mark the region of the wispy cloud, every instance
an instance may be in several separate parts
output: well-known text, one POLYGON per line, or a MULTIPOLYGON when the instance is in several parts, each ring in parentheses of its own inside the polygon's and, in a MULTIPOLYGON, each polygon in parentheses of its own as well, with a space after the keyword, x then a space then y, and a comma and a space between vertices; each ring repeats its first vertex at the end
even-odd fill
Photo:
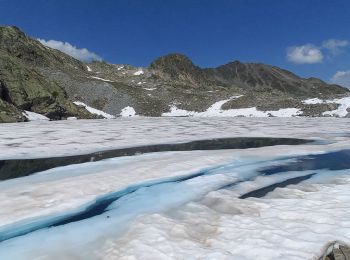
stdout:
POLYGON ((101 60, 101 57, 85 48, 81 48, 81 49, 74 46, 67 42, 58 41, 54 40, 50 40, 38 39, 42 44, 48 47, 59 50, 77 59, 85 62, 89 62, 93 60, 101 60))
POLYGON ((335 84, 337 84, 346 87, 350 89, 350 70, 346 71, 340 71, 336 72, 332 78, 331 77, 331 82, 335 84))
POLYGON ((304 44, 306 45, 289 47, 287 50, 287 59, 291 62, 299 64, 310 64, 319 63, 323 61, 323 56, 322 52, 318 47, 311 44, 304 44))
POLYGON ((345 47, 347 47, 350 43, 350 42, 346 40, 330 39, 328 40, 327 40, 322 43, 322 47, 329 50, 330 51, 332 55, 337 55, 343 52, 345 47))

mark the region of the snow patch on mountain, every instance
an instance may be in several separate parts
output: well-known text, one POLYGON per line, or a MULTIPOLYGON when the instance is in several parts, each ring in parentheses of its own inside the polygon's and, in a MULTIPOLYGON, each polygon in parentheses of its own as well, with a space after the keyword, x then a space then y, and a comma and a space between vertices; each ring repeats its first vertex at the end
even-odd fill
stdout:
POLYGON ((293 117, 302 114, 302 110, 295 108, 286 108, 273 111, 260 111, 255 107, 246 108, 234 109, 223 110, 222 107, 225 103, 231 100, 238 98, 242 96, 235 96, 228 99, 219 101, 210 106, 206 111, 202 112, 191 111, 180 109, 175 105, 170 106, 170 112, 163 113, 162 116, 169 117, 185 116, 192 117, 293 117))
POLYGON ((89 77, 91 78, 103 81, 108 82, 114 82, 114 81, 107 79, 102 78, 94 76, 89 77))
POLYGON ((311 99, 307 99, 302 102, 305 104, 317 104, 324 103, 325 101, 318 98, 309 98, 311 99))
POLYGON ((139 69, 139 70, 133 73, 133 75, 138 76, 144 74, 144 71, 141 69, 139 69))
POLYGON ((330 103, 334 103, 339 104, 339 107, 338 108, 334 110, 328 111, 323 112, 323 115, 326 116, 344 117, 347 116, 348 113, 350 113, 350 97, 342 97, 344 98, 340 98, 331 100, 322 100, 318 98, 315 98, 304 100, 303 103, 308 104, 315 104, 330 103))
POLYGON ((99 110, 95 108, 91 107, 84 103, 79 101, 72 102, 76 105, 79 106, 84 106, 86 110, 88 110, 90 113, 102 116, 107 119, 113 119, 116 117, 114 116, 109 114, 101 110, 99 110))
POLYGON ((344 117, 347 116, 348 113, 350 113, 350 97, 346 97, 344 98, 336 99, 328 101, 326 102, 329 103, 336 103, 341 105, 336 109, 331 111, 327 111, 322 114, 325 115, 344 117))
POLYGON ((121 110, 120 116, 125 117, 132 117, 136 116, 136 112, 134 108, 129 106, 125 107, 121 110))
POLYGON ((24 111, 22 114, 30 121, 42 121, 42 120, 46 121, 50 120, 49 118, 45 116, 34 112, 28 111, 24 111))

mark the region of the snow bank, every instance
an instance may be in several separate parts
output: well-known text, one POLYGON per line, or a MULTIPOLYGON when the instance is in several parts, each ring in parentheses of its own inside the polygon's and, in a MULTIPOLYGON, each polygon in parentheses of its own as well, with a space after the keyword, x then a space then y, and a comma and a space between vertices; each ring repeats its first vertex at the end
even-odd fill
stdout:
POLYGON ((327 101, 329 103, 336 103, 341 105, 336 109, 331 111, 327 111, 322 114, 325 115, 329 115, 334 116, 345 117, 349 112, 346 110, 350 109, 350 97, 347 97, 343 98, 327 101))
POLYGON ((124 108, 121 111, 120 116, 125 117, 134 117, 136 116, 136 112, 133 107, 128 106, 124 108))
POLYGON ((279 117, 293 117, 302 114, 301 110, 294 108, 289 108, 281 109, 274 111, 260 111, 256 109, 256 107, 247 108, 233 109, 223 110, 222 105, 231 100, 239 98, 241 96, 236 96, 229 99, 216 102, 205 111, 201 112, 189 111, 177 108, 177 106, 173 105, 170 108, 170 112, 163 113, 162 116, 169 117, 185 116, 194 117, 272 117, 270 116, 279 117))
POLYGON ((311 99, 307 99, 302 102, 305 104, 317 104, 324 103, 325 101, 318 98, 309 98, 311 99))
POLYGON ((76 105, 80 106, 84 106, 90 113, 102 116, 107 119, 112 119, 116 117, 114 116, 97 109, 91 107, 82 102, 78 101, 74 101, 76 102, 72 102, 76 105))
POLYGON ((302 101, 306 104, 313 104, 330 103, 334 103, 339 104, 339 107, 336 109, 331 111, 327 111, 323 112, 324 117, 325 116, 329 116, 344 117, 349 113, 350 109, 350 97, 346 97, 337 99, 329 100, 322 100, 317 98, 309 99, 302 101))
POLYGON ((144 71, 141 69, 139 69, 139 70, 133 73, 133 75, 138 76, 144 74, 144 71))
POLYGON ((23 113, 23 117, 24 116, 30 121, 42 121, 42 120, 46 121, 50 120, 49 118, 40 114, 34 112, 28 111, 24 111, 23 113))

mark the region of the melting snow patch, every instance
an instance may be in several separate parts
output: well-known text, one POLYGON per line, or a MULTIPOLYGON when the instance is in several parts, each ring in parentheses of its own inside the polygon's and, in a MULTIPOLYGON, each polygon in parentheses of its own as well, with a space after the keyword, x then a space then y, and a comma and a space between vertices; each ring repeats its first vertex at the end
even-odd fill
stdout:
POLYGON ((132 75, 138 76, 144 74, 144 71, 141 69, 137 71, 132 75))
POLYGON ((44 120, 48 121, 49 119, 49 118, 40 114, 34 112, 28 111, 24 111, 22 114, 30 121, 37 121, 44 120))
POLYGON ((108 82, 114 82, 112 80, 104 79, 99 77, 91 76, 91 78, 100 80, 108 82))
POLYGON ((305 104, 318 104, 325 103, 325 101, 318 98, 309 98, 311 99, 307 99, 302 102, 305 104))
POLYGON ((91 72, 93 70, 88 66, 86 66, 88 71, 91 72))
POLYGON ((121 66, 117 68, 118 71, 122 70, 124 67, 125 66, 121 66))
POLYGON ((328 115, 335 116, 344 117, 349 113, 348 110, 350 107, 350 97, 346 97, 344 98, 336 99, 328 101, 326 102, 329 103, 336 103, 341 105, 336 109, 331 111, 327 111, 322 114, 324 115, 328 115))
POLYGON ((343 97, 345 98, 341 98, 332 100, 322 100, 318 98, 314 98, 305 100, 302 102, 305 104, 325 104, 334 103, 339 104, 339 107, 338 108, 334 110, 328 111, 323 112, 323 115, 333 116, 340 117, 344 117, 349 113, 348 110, 350 107, 350 97, 343 97))
POLYGON ((102 116, 107 119, 112 119, 116 117, 114 116, 97 109, 91 107, 82 102, 78 101, 74 101, 76 102, 72 102, 76 105, 80 106, 84 106, 90 113, 102 116))
POLYGON ((120 116, 125 117, 131 117, 136 116, 136 112, 133 107, 128 106, 124 108, 121 111, 120 116))
POLYGON ((156 88, 142 88, 145 90, 151 91, 156 90, 156 88))
POLYGON ((299 115, 303 112, 296 108, 289 108, 281 109, 274 111, 260 111, 256 109, 256 107, 236 109, 223 110, 222 105, 231 100, 238 98, 242 96, 236 96, 229 99, 216 102, 205 111, 201 112, 189 111, 177 108, 174 104, 170 108, 170 112, 164 113, 163 112, 162 116, 169 116, 173 117, 180 116, 206 117, 212 117, 216 116, 223 117, 268 117, 272 116, 279 117, 291 117, 299 115))

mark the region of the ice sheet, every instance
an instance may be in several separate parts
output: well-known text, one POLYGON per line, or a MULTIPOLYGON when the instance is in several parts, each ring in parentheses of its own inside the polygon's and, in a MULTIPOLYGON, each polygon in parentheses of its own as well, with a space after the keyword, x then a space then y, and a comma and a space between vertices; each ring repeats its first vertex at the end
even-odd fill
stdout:
POLYGON ((61 167, 26 177, 0 182, 0 233, 5 230, 15 230, 22 225, 58 216, 85 206, 99 197, 125 188, 131 185, 140 185, 136 191, 112 203, 106 213, 84 220, 48 229, 43 229, 0 243, 0 259, 195 259, 313 259, 319 255, 326 244, 332 240, 340 240, 350 244, 350 199, 350 170, 334 171, 327 170, 283 172, 279 174, 263 176, 256 170, 269 165, 277 165, 291 157, 350 148, 349 120, 332 118, 314 119, 241 119, 223 118, 219 119, 169 118, 157 119, 135 118, 136 119, 77 121, 47 122, 20 124, 5 124, 0 127, 0 144, 3 148, 1 156, 7 158, 30 155, 37 156, 45 151, 46 155, 54 152, 71 154, 93 150, 153 143, 180 142, 215 137, 268 136, 308 138, 319 140, 317 144, 267 147, 239 150, 195 151, 154 153, 61 167), (314 177, 300 184, 279 188, 262 198, 239 199, 239 196, 253 190, 299 176, 305 176, 315 172, 314 177), (210 174, 179 182, 171 182, 149 187, 144 183, 187 175, 210 169, 210 174), (7 145, 15 141, 20 145, 7 145))
POLYGON ((338 141, 334 145, 341 144, 341 140, 348 140, 346 135, 350 135, 350 123, 349 119, 327 118, 211 118, 161 118, 124 117, 113 120, 86 120, 64 121, 37 122, 6 124, 0 124, 0 159, 17 158, 39 158, 81 154, 104 150, 143 145, 186 142, 196 140, 215 138, 238 137, 282 137, 305 138, 324 138, 328 141, 338 141))

